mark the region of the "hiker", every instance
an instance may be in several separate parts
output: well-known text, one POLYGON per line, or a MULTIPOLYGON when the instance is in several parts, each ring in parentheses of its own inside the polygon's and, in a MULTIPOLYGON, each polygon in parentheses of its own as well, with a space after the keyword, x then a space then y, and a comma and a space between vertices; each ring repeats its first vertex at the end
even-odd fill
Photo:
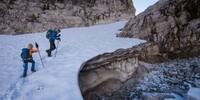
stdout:
POLYGON ((38 49, 37 48, 33 48, 33 44, 29 43, 31 44, 28 44, 28 48, 23 48, 22 50, 21 57, 23 60, 24 66, 23 64, 24 69, 23 76, 21 77, 26 77, 27 76, 28 64, 29 63, 33 64, 32 65, 31 70, 32 72, 36 72, 35 67, 35 61, 33 59, 32 54, 38 52, 38 49))
POLYGON ((61 41, 60 35, 61 36, 59 33, 61 32, 61 30, 56 28, 54 29, 49 29, 46 35, 46 37, 49 41, 50 45, 50 48, 47 50, 46 51, 48 55, 48 57, 49 57, 53 56, 51 54, 52 51, 56 49, 55 40, 57 40, 61 41))

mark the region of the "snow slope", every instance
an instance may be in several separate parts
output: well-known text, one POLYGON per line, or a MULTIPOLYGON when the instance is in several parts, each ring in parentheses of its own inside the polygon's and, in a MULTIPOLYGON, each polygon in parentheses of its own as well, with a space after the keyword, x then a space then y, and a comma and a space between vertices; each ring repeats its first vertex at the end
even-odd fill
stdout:
POLYGON ((195 88, 190 86, 190 89, 188 93, 190 96, 194 97, 198 100, 200 100, 200 88, 195 88))
MULTIPOLYGON (((127 48, 140 43, 145 42, 137 39, 132 39, 116 38, 115 35, 118 31, 118 29, 122 28, 125 24, 125 22, 118 22, 112 24, 102 25, 98 25, 90 27, 66 29, 62 30, 62 41, 60 44, 57 57, 47 58, 45 51, 49 46, 48 41, 45 37, 45 33, 38 33, 25 35, 11 36, 5 36, 7 35, 0 36, 0 51, 1 49, 0 58, 0 100, 83 100, 79 89, 78 82, 78 74, 81 64, 85 61, 99 54, 107 52, 111 52, 117 49, 122 48, 127 48), (29 75, 26 79, 21 79, 19 78, 22 73, 22 62, 20 57, 21 49, 27 45, 27 43, 33 43, 36 41, 39 43, 41 52, 45 66, 45 68, 42 68, 38 55, 36 53, 34 56, 36 63, 37 72, 32 74, 29 70, 30 77, 29 75)), ((29 68, 30 71, 30 65, 29 68)))

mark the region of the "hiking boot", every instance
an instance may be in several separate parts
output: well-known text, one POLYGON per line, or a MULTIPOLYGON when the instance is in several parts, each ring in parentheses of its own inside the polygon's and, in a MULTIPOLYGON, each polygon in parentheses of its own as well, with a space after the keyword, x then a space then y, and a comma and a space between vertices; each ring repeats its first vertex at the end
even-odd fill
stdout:
POLYGON ((26 78, 26 75, 21 75, 20 78, 26 78))
POLYGON ((50 50, 46 50, 46 53, 50 52, 48 51, 50 50))
POLYGON ((48 57, 53 57, 51 55, 51 51, 50 50, 46 50, 46 51, 48 55, 48 57))
POLYGON ((32 72, 36 72, 36 70, 31 70, 32 72))
POLYGON ((52 57, 52 55, 48 55, 48 57, 52 57))

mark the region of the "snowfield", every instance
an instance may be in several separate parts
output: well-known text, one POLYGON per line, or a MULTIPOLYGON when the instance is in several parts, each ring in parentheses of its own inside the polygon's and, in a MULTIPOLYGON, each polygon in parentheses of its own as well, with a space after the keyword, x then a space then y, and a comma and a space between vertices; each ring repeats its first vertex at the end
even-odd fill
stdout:
MULTIPOLYGON (((126 22, 123 21, 111 24, 103 25, 98 25, 90 27, 78 28, 74 28, 66 29, 62 30, 62 40, 58 49, 57 57, 47 58, 45 51, 49 46, 48 40, 45 38, 46 32, 42 33, 29 34, 25 35, 12 36, 2 35, 0 37, 0 51, 1 49, 0 58, 0 100, 81 100, 83 99, 80 92, 78 82, 78 73, 80 69, 81 64, 91 58, 99 54, 107 52, 111 52, 117 49, 122 48, 126 48, 145 42, 145 41, 137 39, 118 38, 114 35, 119 32, 118 30, 124 26, 126 22), (21 49, 25 47, 29 43, 33 43, 36 41, 39 43, 42 57, 45 65, 45 68, 42 67, 38 54, 34 54, 34 59, 36 62, 36 68, 38 71, 34 73, 29 72, 29 76, 25 79, 19 78, 21 76, 23 68, 22 65, 23 64, 20 57, 21 49)), ((31 66, 29 65, 29 71, 31 66)))
POLYGON ((198 100, 200 100, 200 88, 195 88, 190 86, 190 89, 188 93, 190 96, 194 97, 198 100))

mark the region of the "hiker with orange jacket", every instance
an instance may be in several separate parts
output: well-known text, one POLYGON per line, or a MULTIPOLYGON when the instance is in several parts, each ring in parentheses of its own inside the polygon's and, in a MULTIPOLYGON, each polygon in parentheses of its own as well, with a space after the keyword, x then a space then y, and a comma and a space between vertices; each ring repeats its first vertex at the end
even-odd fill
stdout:
POLYGON ((33 64, 32 65, 31 70, 32 72, 36 72, 35 67, 35 61, 33 59, 33 55, 32 57, 33 53, 39 52, 38 51, 38 49, 37 48, 33 48, 33 44, 30 43, 30 45, 29 43, 27 48, 23 48, 22 50, 21 57, 23 61, 24 65, 23 64, 24 69, 22 77, 26 77, 27 76, 28 64, 29 63, 33 64))

